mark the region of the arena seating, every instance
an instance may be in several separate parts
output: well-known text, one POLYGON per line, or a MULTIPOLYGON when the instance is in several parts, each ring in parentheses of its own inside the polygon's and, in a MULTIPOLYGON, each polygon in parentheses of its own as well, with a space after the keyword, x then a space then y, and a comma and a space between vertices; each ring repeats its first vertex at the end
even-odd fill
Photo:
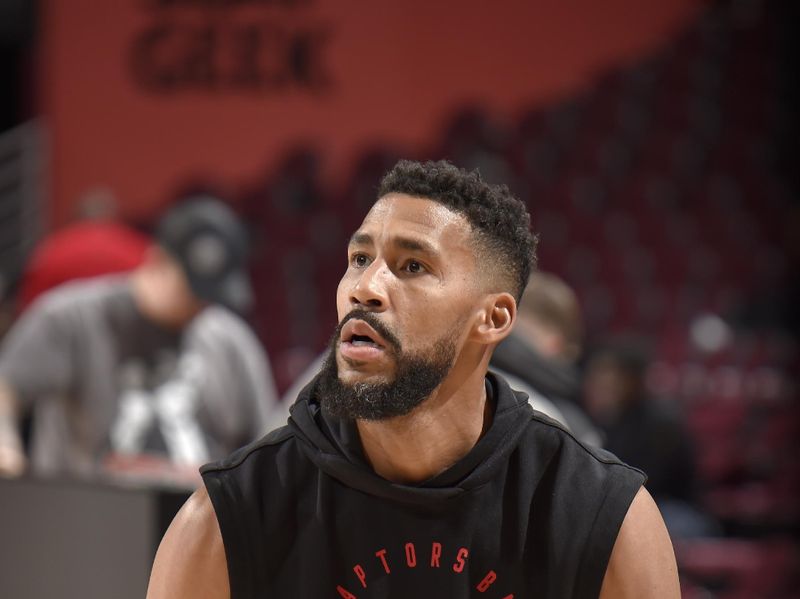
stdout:
POLYGON ((540 267, 562 275, 579 292, 590 340, 630 331, 649 340, 654 358, 648 379, 653 391, 682 403, 697 446, 705 508, 722 522, 726 538, 683 543, 678 552, 687 597, 789 597, 798 588, 790 573, 796 571, 800 522, 800 474, 797 467, 800 414, 793 377, 800 363, 797 345, 772 318, 782 307, 772 302, 791 281, 786 220, 792 205, 790 193, 774 165, 772 136, 778 126, 779 71, 773 65, 775 17, 766 8, 745 19, 730 9, 712 8, 680 36, 638 64, 601 75, 589 89, 550 108, 525 111, 514 122, 500 121, 477 105, 464 108, 449 119, 438 146, 411 154, 401 149, 377 146, 365 151, 343 191, 322 189, 314 150, 300 149, 289 156, 281 169, 248 194, 243 204, 254 224, 267 228, 253 265, 259 301, 256 325, 276 361, 279 384, 284 386, 324 344, 336 320, 331 297, 345 265, 343 242, 373 200, 377 178, 401 155, 412 158, 445 157, 466 168, 478 167, 487 180, 508 183, 532 210, 534 228, 541 233, 540 267))

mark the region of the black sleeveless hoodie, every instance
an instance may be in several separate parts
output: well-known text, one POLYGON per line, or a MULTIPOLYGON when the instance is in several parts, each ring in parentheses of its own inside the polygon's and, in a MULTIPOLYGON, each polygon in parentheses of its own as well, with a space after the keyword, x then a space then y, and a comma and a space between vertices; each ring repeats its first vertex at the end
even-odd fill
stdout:
POLYGON ((467 455, 443 473, 415 486, 391 483, 374 473, 365 461, 354 424, 324 418, 315 395, 315 381, 305 388, 291 410, 290 423, 219 462, 202 467, 201 472, 219 522, 227 559, 232 599, 302 598, 415 599, 439 598, 536 599, 597 598, 615 538, 632 499, 644 481, 644 475, 601 450, 586 448, 555 422, 531 409, 524 394, 512 391, 503 379, 489 373, 485 382, 495 410, 491 427, 467 455))

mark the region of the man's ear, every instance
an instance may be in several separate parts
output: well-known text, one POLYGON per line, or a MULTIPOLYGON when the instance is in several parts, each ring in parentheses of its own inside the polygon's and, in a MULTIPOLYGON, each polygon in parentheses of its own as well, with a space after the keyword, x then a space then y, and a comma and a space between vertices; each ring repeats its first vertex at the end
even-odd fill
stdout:
POLYGON ((487 345, 495 345, 501 341, 510 334, 517 315, 517 308, 516 301, 510 293, 502 292, 488 296, 480 315, 478 326, 474 329, 473 338, 480 343, 487 345))

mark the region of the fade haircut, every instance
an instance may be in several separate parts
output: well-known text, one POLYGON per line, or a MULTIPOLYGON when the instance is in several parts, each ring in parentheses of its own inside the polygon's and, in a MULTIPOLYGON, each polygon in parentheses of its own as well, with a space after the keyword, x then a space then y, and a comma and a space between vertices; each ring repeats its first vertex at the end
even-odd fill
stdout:
POLYGON ((511 292, 519 302, 536 262, 537 236, 530 231, 530 216, 525 205, 513 196, 506 185, 494 185, 484 182, 477 171, 465 171, 446 161, 431 161, 422 163, 401 159, 383 178, 379 187, 378 198, 394 193, 433 200, 466 217, 472 228, 477 242, 478 258, 484 262, 480 271, 499 273, 499 281, 506 291, 511 292))

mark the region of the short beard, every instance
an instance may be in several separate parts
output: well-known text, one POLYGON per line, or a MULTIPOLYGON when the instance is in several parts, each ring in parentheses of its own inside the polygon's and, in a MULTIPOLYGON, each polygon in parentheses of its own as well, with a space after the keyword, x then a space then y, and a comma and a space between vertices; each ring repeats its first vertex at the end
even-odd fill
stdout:
POLYGON ((318 378, 317 388, 319 401, 325 414, 337 419, 358 419, 374 421, 384 420, 408 414, 428 398, 442 382, 454 364, 457 338, 461 330, 458 325, 434 343, 430 350, 416 355, 405 355, 397 340, 373 314, 359 310, 348 314, 339 325, 330 342, 330 347, 318 378), (348 386, 339 379, 336 357, 336 348, 342 325, 355 316, 369 324, 383 337, 390 340, 387 350, 393 353, 397 369, 395 379, 389 382, 359 382, 348 386))

